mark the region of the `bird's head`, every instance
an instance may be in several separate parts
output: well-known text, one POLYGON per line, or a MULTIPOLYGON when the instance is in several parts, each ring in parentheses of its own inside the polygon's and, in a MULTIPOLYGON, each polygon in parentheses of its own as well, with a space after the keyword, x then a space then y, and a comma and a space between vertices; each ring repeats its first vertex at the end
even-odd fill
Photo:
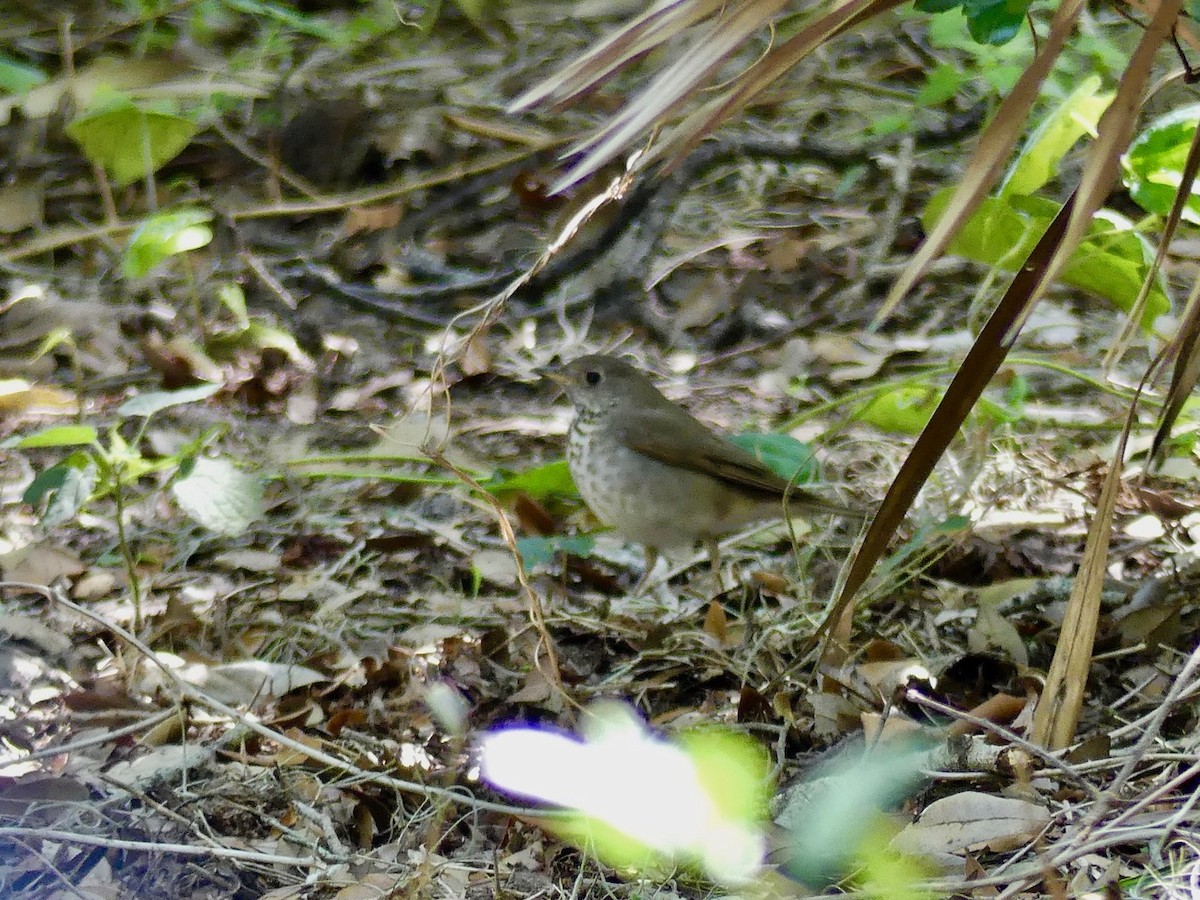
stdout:
POLYGON ((618 405, 631 401, 637 406, 654 406, 663 403, 663 397, 647 376, 629 364, 617 358, 603 355, 587 355, 566 363, 559 367, 541 371, 542 375, 560 385, 579 412, 608 412, 618 405))

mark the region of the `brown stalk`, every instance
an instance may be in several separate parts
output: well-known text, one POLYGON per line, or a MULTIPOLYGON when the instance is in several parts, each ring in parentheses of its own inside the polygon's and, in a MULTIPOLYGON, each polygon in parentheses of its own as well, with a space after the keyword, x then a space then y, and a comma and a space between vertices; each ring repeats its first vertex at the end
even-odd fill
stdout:
POLYGON ((1008 354, 1024 320, 1040 295, 1041 275, 1063 240, 1074 203, 1074 196, 1067 201, 1028 256, 960 366, 933 415, 906 458, 875 515, 853 559, 839 593, 814 639, 828 633, 830 640, 824 655, 824 663, 838 665, 848 642, 852 601, 885 551, 895 531, 982 392, 1008 354))
MULTIPOLYGON (((1106 370, 1115 365, 1126 351, 1143 319, 1146 301, 1161 268, 1182 217, 1183 210, 1190 197, 1197 169, 1200 164, 1200 128, 1195 134, 1181 174, 1181 181, 1159 238, 1154 259, 1144 279, 1121 332, 1106 356, 1104 364, 1106 370)), ((1181 326, 1170 346, 1170 355, 1174 357, 1176 341, 1184 333, 1181 326)), ((1178 73, 1160 82, 1159 87, 1180 77, 1184 73, 1178 73)))
POLYGON ((1073 740, 1083 702, 1091 661, 1105 578, 1115 502, 1120 487, 1127 441, 1136 411, 1136 397, 1121 433, 1098 499, 1096 512, 1090 524, 1085 548, 1060 631, 1059 642, 1043 689, 1035 710, 1031 736, 1033 741, 1051 750, 1067 747, 1073 740))
MULTIPOLYGON (((1169 37, 1183 0, 1164 0, 1145 32, 1121 80, 1116 97, 1100 119, 1097 138, 1089 150, 1077 188, 1044 233, 979 336, 889 490, 856 555, 837 599, 818 633, 830 632, 832 639, 825 660, 835 663, 848 636, 850 605, 904 515, 988 381, 994 376, 1036 303, 1067 262, 1115 180, 1120 153, 1127 147, 1156 51, 1169 37)), ((1074 731, 1082 695, 1068 694, 1061 701, 1046 704, 1052 708, 1039 733, 1061 740, 1063 734, 1074 731)), ((1076 639, 1060 646, 1051 670, 1057 677, 1080 670, 1079 658, 1084 658, 1084 672, 1090 663, 1092 641, 1084 629, 1076 639)), ((1079 590, 1074 615, 1081 620, 1094 611, 1088 586, 1079 590)))

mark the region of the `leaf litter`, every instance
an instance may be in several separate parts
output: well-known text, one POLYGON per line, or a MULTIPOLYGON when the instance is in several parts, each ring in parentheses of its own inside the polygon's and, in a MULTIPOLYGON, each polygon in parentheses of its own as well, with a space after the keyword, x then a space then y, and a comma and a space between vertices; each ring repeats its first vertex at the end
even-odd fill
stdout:
MULTIPOLYGON (((40 174, 85 185, 0 243, 5 262, 45 289, 41 311, 6 329, 0 376, 30 379, 6 396, 2 439, 69 422, 76 413, 133 447, 138 417, 150 415, 147 464, 177 453, 178 442, 215 428, 214 449, 181 475, 150 468, 119 492, 98 493, 50 531, 21 493, 62 451, 9 447, 3 459, 3 765, 0 789, 0 884, 19 895, 254 896, 633 896, 638 882, 564 842, 476 780, 471 735, 516 721, 573 729, 580 704, 623 697, 667 735, 699 722, 738 726, 770 752, 782 787, 820 791, 819 765, 847 741, 889 747, 920 733, 959 752, 925 760, 926 787, 889 803, 890 843, 934 863, 921 883, 931 895, 1027 896, 1185 885, 1200 863, 1189 835, 1195 828, 1195 493, 1190 481, 1160 476, 1124 490, 1084 718, 1072 753, 1051 755, 1027 745, 1030 706, 1053 652, 1099 478, 1123 390, 1088 383, 1118 314, 1064 290, 1023 347, 1032 359, 984 396, 1016 416, 979 416, 941 464, 855 619, 856 648, 840 668, 820 670, 808 646, 856 534, 818 522, 794 548, 785 529, 741 535, 726 547, 721 591, 697 557, 675 560, 638 596, 639 554, 601 530, 560 480, 565 408, 532 374, 545 363, 599 348, 632 354, 696 414, 726 430, 779 428, 816 443, 822 476, 869 506, 880 498, 912 438, 913 393, 936 394, 965 347, 963 320, 980 271, 939 266, 883 332, 862 331, 876 307, 838 300, 907 258, 899 239, 871 258, 876 213, 892 199, 886 163, 853 194, 838 192, 848 173, 813 163, 799 183, 735 157, 693 182, 648 250, 600 220, 577 236, 576 281, 559 276, 494 306, 488 279, 514 277, 562 229, 567 211, 527 190, 555 166, 541 149, 600 114, 605 93, 531 131, 497 112, 548 53, 525 36, 489 45, 453 14, 433 28, 421 65, 316 59, 293 97, 292 138, 331 118, 319 92, 335 79, 375 104, 371 115, 334 118, 356 132, 307 174, 320 188, 276 206, 265 150, 280 132, 243 107, 238 143, 204 131, 170 172, 192 178, 204 204, 226 211, 239 250, 192 249, 192 268, 129 284, 94 277, 95 257, 116 266, 119 244, 64 240, 53 267, 35 241, 105 216, 90 170, 78 157, 30 162, 40 174), (258 330, 212 299, 225 278, 240 282, 258 330), (310 266, 330 267, 355 295, 316 279, 310 266), (214 380, 174 407, 160 394, 214 380), (130 583, 141 590, 142 629, 134 635, 130 583), (517 531, 506 541, 494 503, 517 531), (1079 407, 1100 431, 1076 428, 1079 407)), ((955 154, 928 153, 908 213, 954 173, 955 154)), ((648 873, 661 895, 705 896, 703 879, 690 871, 648 873)), ((126 88, 178 83, 187 72, 145 61, 126 88)), ((779 96, 748 114, 754 128, 779 129, 791 101, 779 96)), ((265 98, 261 71, 229 72, 234 96, 265 98)), ((128 63, 128 32, 102 28, 95 39, 128 63)), ((813 77, 824 86, 854 52, 841 47, 813 77)), ((52 116, 56 104, 28 95, 25 115, 52 116)), ((544 32, 566 54, 578 45, 566 29, 544 32)), ((122 194, 121 213, 137 221, 143 197, 122 194)), ((874 38, 903 58, 901 44, 881 31, 874 38)), ((103 55, 78 70, 91 79, 103 55)))

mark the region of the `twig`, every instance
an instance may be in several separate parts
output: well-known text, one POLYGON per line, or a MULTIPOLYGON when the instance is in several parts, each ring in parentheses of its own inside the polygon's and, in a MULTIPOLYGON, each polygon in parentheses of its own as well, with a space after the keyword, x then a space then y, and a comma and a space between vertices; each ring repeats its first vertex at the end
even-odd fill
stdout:
POLYGON ((308 867, 323 863, 315 857, 291 857, 262 852, 241 850, 220 846, 199 846, 191 844, 164 843, 118 839, 54 829, 11 827, 0 827, 0 838, 29 839, 29 838, 151 853, 171 853, 184 856, 218 857, 248 862, 260 862, 278 865, 290 865, 308 867))
POLYGON ((970 724, 980 729, 988 731, 1000 737, 1046 763, 1049 767, 1063 774, 1073 783, 1086 791, 1095 799, 1100 799, 1102 793, 1087 781, 1067 763, 1049 751, 1025 739, 1011 730, 989 720, 977 717, 923 695, 918 691, 910 689, 905 692, 905 698, 913 703, 970 724))

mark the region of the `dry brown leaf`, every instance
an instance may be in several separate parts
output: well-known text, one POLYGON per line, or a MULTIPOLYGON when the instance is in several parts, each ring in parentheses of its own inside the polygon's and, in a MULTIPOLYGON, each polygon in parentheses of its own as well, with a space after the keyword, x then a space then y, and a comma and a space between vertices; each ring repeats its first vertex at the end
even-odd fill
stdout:
POLYGON ((1022 666, 1027 666, 1029 661, 1028 650, 1016 627, 1003 616, 997 608, 998 604, 986 604, 981 602, 977 609, 977 616, 967 635, 969 649, 975 653, 985 653, 991 651, 1000 651, 1001 655, 1022 666))
POLYGON ((79 403, 73 392, 51 387, 38 386, 20 378, 0 380, 0 412, 14 414, 47 415, 71 415, 79 409, 79 403))
MULTIPOLYGON (((637 96, 595 134, 569 150, 567 155, 584 154, 550 189, 557 193, 587 178, 609 162, 651 128, 672 114, 720 68, 730 54, 774 17, 786 4, 786 0, 745 0, 735 6, 728 6, 703 34, 698 35, 686 52, 678 60, 656 75, 637 96)), ((765 62, 764 58, 750 71, 757 71, 765 62)), ((861 4, 870 0, 852 0, 861 4)))
POLYGON ((326 675, 303 666, 270 662, 262 660, 245 660, 209 666, 196 663, 184 666, 179 672, 184 681, 195 686, 208 695, 230 705, 246 705, 267 699, 280 697, 291 691, 329 680, 326 675))
POLYGON ((17 181, 0 187, 0 232, 13 233, 28 227, 40 225, 43 220, 43 186, 36 183, 17 181))
POLYGON ((723 608, 718 601, 714 600, 708 604, 703 626, 704 632, 715 639, 719 645, 724 645, 729 638, 728 620, 723 608))
POLYGON ((165 778, 175 777, 200 765, 211 757, 212 749, 201 744, 193 743, 162 746, 133 760, 119 762, 107 769, 106 776, 115 783, 129 785, 135 788, 143 788, 165 778))
POLYGON ((972 791, 965 791, 931 803, 916 822, 903 829, 890 843, 901 852, 927 857, 956 866, 962 865, 962 858, 968 851, 984 849, 999 851, 1018 847, 1037 836, 1050 822, 1049 811, 1041 804, 972 791))
POLYGON ((67 652, 71 646, 71 640, 59 631, 46 625, 39 619, 15 613, 0 611, 0 634, 11 640, 21 640, 26 641, 38 648, 47 657, 57 657, 67 652))
POLYGON ((485 549, 477 552, 472 556, 471 561, 472 566, 479 576, 490 583, 503 588, 515 588, 518 583, 518 573, 517 564, 512 552, 506 549, 485 549))
POLYGON ((396 227, 402 219, 403 207, 399 202, 374 206, 353 206, 347 209, 342 226, 343 237, 351 237, 357 234, 381 231, 396 227))
POLYGON ((523 685, 507 699, 512 703, 543 704, 557 694, 552 684, 538 668, 532 668, 527 673, 523 685))
POLYGON ((27 546, 0 556, 0 568, 6 580, 39 585, 49 585, 61 578, 68 578, 85 572, 85 566, 76 554, 48 543, 40 543, 27 546))

